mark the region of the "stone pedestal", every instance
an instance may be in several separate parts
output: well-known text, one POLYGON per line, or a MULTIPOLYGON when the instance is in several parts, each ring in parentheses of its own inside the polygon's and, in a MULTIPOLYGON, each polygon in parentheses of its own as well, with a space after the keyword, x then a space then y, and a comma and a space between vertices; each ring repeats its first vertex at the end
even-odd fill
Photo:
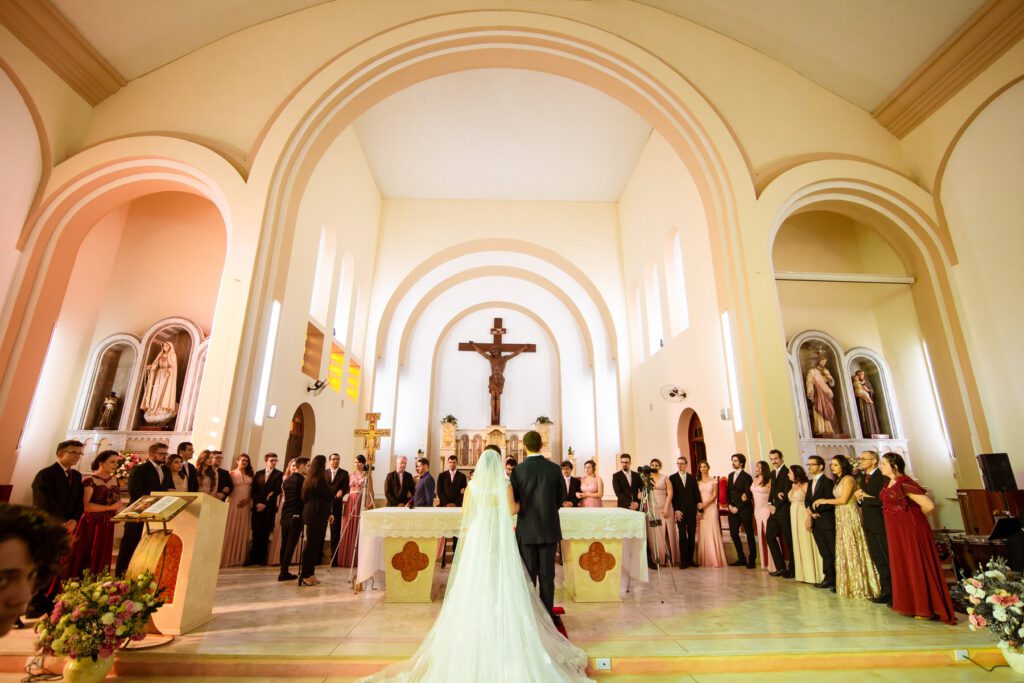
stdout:
POLYGON ((385 538, 384 543, 385 571, 386 585, 385 601, 396 603, 430 603, 438 545, 441 539, 409 538, 385 538))
POLYGON ((619 539, 604 539, 602 540, 578 540, 562 541, 563 552, 564 584, 567 592, 575 602, 621 602, 620 589, 622 566, 622 555, 623 541, 619 539))

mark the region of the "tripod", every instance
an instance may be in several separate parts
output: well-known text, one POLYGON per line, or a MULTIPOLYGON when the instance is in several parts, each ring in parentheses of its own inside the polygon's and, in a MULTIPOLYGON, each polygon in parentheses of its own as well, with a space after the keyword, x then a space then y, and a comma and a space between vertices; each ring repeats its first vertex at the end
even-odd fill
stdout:
MULTIPOLYGON (((664 525, 664 521, 660 518, 654 504, 653 490, 645 485, 640 490, 640 506, 645 515, 647 521, 646 528, 660 530, 664 525)), ((664 604, 663 588, 661 570, 659 538, 660 534, 656 531, 653 535, 653 550, 655 566, 657 572, 660 602, 664 604)), ((670 572, 674 592, 677 592, 674 573, 670 572)))
MULTIPOLYGON (((368 466, 364 483, 360 490, 356 509, 360 511, 359 515, 350 514, 346 516, 342 507, 342 521, 339 542, 330 560, 327 571, 328 575, 334 567, 334 563, 342 547, 342 542, 345 538, 346 529, 353 524, 357 524, 354 542, 355 549, 358 549, 360 529, 357 521, 352 518, 357 517, 361 518, 362 511, 374 508, 372 493, 372 466, 368 466), (371 493, 368 499, 366 494, 368 489, 371 493)), ((357 593, 363 590, 362 584, 356 585, 354 577, 356 567, 354 561, 349 569, 348 582, 357 593)), ((374 586, 374 580, 371 576, 371 590, 374 586)))

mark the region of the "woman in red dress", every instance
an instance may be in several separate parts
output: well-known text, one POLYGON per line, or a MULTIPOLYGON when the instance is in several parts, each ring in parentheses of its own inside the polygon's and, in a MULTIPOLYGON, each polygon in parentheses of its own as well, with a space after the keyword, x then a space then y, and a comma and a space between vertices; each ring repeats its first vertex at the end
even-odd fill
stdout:
POLYGON ((945 623, 953 624, 957 622, 949 591, 944 578, 931 528, 925 516, 935 507, 925 494, 925 489, 905 474, 905 461, 898 453, 884 454, 878 466, 891 482, 880 493, 887 535, 892 583, 892 610, 904 615, 927 619, 937 618, 945 623))
POLYGON ((95 575, 110 568, 114 534, 114 523, 110 520, 121 507, 119 484, 114 474, 117 467, 118 455, 115 450, 106 450, 97 455, 91 466, 93 474, 83 478, 84 498, 84 512, 76 528, 67 568, 66 578, 78 577, 86 570, 95 575))

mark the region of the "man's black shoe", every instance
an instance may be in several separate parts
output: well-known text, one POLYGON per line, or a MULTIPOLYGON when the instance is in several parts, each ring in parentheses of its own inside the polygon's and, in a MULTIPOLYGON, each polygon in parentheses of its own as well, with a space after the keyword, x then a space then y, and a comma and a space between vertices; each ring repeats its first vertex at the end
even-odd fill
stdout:
POLYGON ((744 561, 738 561, 740 560, 733 562, 728 562, 729 566, 746 566, 746 562, 744 561))
POLYGON ((770 571, 769 576, 774 577, 782 577, 786 575, 786 572, 783 570, 777 570, 772 572, 771 573, 770 571))
POLYGON ((294 574, 288 573, 286 574, 280 574, 277 579, 280 582, 297 580, 298 576, 294 574))

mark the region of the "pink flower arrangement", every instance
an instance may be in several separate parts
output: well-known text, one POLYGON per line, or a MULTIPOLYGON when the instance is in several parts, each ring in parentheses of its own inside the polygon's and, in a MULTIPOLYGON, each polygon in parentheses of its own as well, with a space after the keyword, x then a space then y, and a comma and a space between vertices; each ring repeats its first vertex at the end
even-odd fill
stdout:
POLYGON ((1002 646, 1019 651, 1024 643, 1024 600, 1024 577, 1008 568, 1004 560, 997 558, 988 563, 983 571, 979 571, 975 576, 965 578, 951 591, 954 599, 967 611, 970 630, 988 629, 999 641, 1002 646))
POLYGON ((143 461, 143 457, 139 454, 128 451, 119 451, 118 462, 114 474, 117 479, 122 481, 126 481, 132 469, 143 461))

